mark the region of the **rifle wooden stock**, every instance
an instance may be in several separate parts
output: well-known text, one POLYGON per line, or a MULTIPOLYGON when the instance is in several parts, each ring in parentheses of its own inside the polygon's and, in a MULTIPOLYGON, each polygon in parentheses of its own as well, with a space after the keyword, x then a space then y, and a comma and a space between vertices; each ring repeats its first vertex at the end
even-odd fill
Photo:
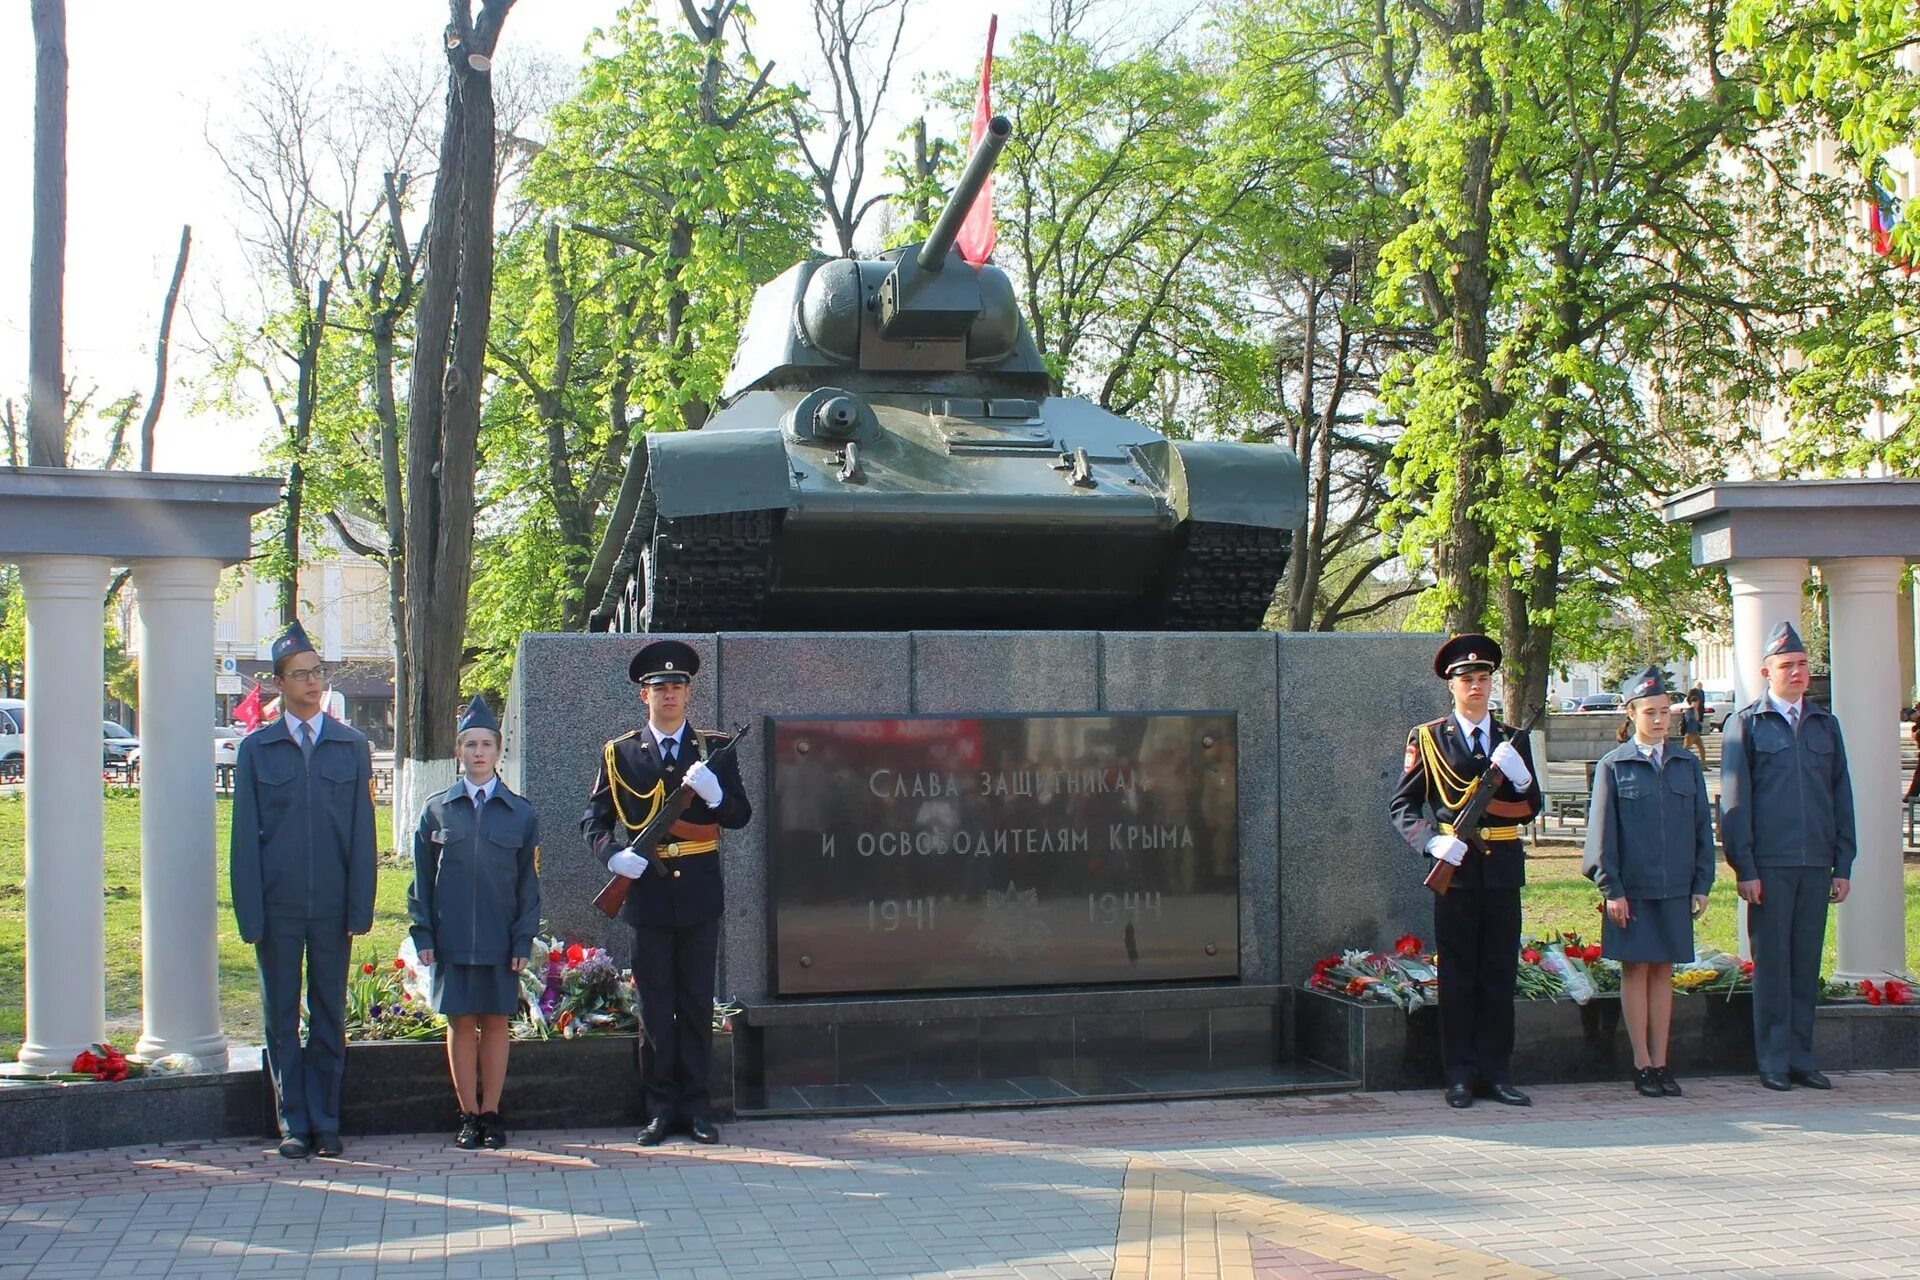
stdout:
MULTIPOLYGON (((1508 779, 1498 766, 1490 763, 1471 786, 1458 816, 1454 819, 1452 835, 1468 846, 1468 856, 1487 855, 1486 843, 1477 835, 1486 810, 1500 788, 1508 779)), ((1436 858, 1424 881, 1425 885, 1441 896, 1448 892, 1457 869, 1455 865, 1436 858)), ((1528 734, 1536 727, 1544 712, 1544 706, 1513 737, 1513 742, 1528 734)))
MULTIPOLYGON (((649 873, 665 874, 665 869, 654 852, 697 797, 692 788, 683 781, 668 795, 655 817, 628 842, 617 847, 633 851, 649 859, 649 873)), ((634 878, 615 874, 595 897, 594 906, 608 917, 617 920, 634 883, 634 878)), ((733 751, 748 727, 742 724, 725 745, 708 756, 709 767, 723 755, 733 751)), ((618 844, 615 838, 608 845, 618 844)))

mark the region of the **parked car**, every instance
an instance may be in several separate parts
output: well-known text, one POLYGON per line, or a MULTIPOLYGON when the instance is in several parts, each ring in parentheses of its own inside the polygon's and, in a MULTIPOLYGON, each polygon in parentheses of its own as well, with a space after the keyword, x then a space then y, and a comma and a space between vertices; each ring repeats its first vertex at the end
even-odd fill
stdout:
POLYGON ((102 721, 103 740, 102 767, 123 769, 130 767, 130 758, 139 750, 138 736, 117 722, 102 721))
POLYGON ((0 780, 17 780, 24 775, 25 747, 25 702, 13 699, 0 699, 0 780))
POLYGON ((1622 697, 1616 693, 1599 693, 1585 696, 1579 699, 1573 710, 1576 713, 1592 713, 1597 712, 1612 713, 1622 711, 1624 705, 1622 697))
MULTIPOLYGON (((213 762, 216 768, 235 766, 238 744, 246 732, 238 728, 216 725, 212 731, 212 742, 213 762)), ((137 746, 128 754, 129 765, 137 771, 142 757, 142 750, 137 746)))
MULTIPOLYGON (((1706 731, 1723 731, 1727 719, 1736 707, 1735 694, 1729 690, 1704 690, 1706 703, 1704 721, 1706 731)), ((1683 695, 1672 703, 1671 710, 1674 717, 1679 717, 1686 710, 1686 700, 1683 695)))

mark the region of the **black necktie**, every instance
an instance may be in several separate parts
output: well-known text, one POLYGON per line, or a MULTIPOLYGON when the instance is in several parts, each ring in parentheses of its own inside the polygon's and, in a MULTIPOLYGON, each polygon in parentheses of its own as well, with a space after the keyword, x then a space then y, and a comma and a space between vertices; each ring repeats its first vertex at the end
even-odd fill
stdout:
POLYGON ((676 739, 669 737, 661 740, 662 767, 670 768, 674 762, 675 747, 676 739))
POLYGON ((1472 735, 1472 749, 1476 757, 1484 757, 1486 753, 1484 744, 1483 729, 1475 728, 1472 735))

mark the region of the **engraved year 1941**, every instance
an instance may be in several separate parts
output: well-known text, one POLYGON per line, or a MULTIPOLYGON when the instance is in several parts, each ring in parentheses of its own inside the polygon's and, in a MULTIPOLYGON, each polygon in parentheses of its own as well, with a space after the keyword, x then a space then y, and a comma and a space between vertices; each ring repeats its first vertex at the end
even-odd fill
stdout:
POLYGON ((870 932, 893 932, 905 927, 922 931, 931 931, 935 928, 936 900, 932 895, 901 900, 868 900, 868 926, 870 932))

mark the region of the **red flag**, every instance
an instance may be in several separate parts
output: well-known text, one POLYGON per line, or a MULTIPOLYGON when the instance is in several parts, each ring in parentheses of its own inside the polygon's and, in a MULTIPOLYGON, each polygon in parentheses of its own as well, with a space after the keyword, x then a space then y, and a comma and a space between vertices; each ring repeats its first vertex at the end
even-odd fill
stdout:
POLYGON ((263 718, 260 691, 260 687, 257 683, 242 701, 233 708, 233 720, 244 725, 249 732, 257 728, 263 718))
MULTIPOLYGON (((979 266, 989 259, 995 245, 996 235, 993 214, 993 180, 990 174, 970 209, 955 240, 963 261, 979 266)), ((997 29, 997 15, 990 17, 986 53, 977 95, 969 157, 980 146, 992 117, 991 102, 991 80, 994 42, 997 29)))

